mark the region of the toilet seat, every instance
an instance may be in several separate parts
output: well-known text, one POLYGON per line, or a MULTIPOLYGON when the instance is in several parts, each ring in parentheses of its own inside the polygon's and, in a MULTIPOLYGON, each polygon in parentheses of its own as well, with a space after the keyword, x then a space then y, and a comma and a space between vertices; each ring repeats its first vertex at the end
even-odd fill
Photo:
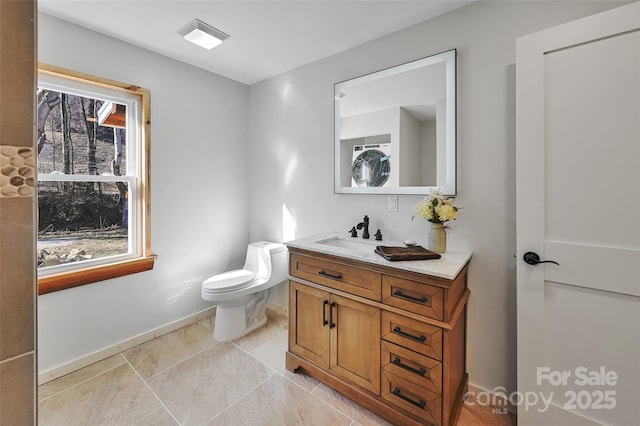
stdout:
POLYGON ((213 293, 217 293, 237 290, 246 287, 252 283, 256 277, 256 274, 250 271, 243 269, 235 270, 216 275, 203 282, 202 287, 202 292, 213 293))

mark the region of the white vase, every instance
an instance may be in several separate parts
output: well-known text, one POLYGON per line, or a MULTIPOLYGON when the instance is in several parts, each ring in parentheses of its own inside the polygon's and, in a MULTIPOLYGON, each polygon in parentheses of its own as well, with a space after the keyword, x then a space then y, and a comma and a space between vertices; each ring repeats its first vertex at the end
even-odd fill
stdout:
POLYGON ((444 224, 438 223, 430 223, 428 234, 427 245, 427 249, 434 252, 442 254, 446 251, 447 239, 446 230, 444 224))

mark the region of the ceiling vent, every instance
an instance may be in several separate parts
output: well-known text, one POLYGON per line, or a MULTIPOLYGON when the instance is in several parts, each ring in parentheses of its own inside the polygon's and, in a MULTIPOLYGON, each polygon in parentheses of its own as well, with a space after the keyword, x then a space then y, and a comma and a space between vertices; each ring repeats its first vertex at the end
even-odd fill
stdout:
POLYGON ((193 19, 193 20, 177 31, 185 39, 199 46, 209 50, 217 46, 230 36, 229 35, 213 27, 198 19, 193 19))

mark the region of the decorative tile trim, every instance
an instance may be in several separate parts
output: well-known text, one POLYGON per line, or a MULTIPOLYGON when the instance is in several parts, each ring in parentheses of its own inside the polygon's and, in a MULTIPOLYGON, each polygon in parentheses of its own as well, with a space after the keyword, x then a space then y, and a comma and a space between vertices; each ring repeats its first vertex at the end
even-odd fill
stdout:
POLYGON ((0 145, 0 198, 9 197, 33 197, 35 193, 36 169, 36 156, 32 147, 22 147, 6 145, 0 145))

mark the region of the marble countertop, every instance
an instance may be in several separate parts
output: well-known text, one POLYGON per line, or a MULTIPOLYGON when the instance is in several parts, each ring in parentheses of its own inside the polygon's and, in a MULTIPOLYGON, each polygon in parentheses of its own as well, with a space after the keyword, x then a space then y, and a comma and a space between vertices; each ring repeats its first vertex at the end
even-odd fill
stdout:
POLYGON ((376 245, 386 246, 405 247, 403 242, 384 240, 385 241, 365 240, 360 237, 351 239, 348 234, 342 235, 335 233, 327 233, 301 238, 284 243, 289 247, 296 248, 331 255, 402 270, 420 273, 447 279, 454 279, 467 263, 471 257, 472 253, 458 252, 445 252, 440 259, 403 261, 389 261, 374 252, 376 245))

